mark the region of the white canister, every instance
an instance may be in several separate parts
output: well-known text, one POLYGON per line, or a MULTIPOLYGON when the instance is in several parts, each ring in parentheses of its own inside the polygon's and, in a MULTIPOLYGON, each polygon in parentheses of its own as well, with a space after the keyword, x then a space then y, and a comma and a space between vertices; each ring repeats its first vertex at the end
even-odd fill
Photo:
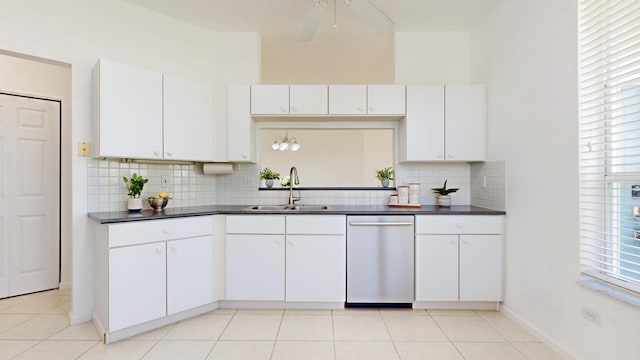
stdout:
POLYGON ((408 202, 411 204, 419 204, 420 202, 420 184, 418 183, 410 183, 408 189, 408 202))
POLYGON ((408 204, 409 200, 409 187, 407 186, 399 186, 398 188, 397 186, 398 198, 398 203, 401 204, 408 204))
POLYGON ((398 195, 390 195, 389 200, 389 204, 398 204, 398 195))

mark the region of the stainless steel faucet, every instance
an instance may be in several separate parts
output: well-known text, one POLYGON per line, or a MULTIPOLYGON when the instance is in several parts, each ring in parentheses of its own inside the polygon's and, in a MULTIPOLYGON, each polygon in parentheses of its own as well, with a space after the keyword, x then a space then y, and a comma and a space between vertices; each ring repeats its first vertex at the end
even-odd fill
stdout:
POLYGON ((301 198, 300 194, 296 197, 293 196, 293 185, 299 185, 299 180, 297 168, 294 166, 290 168, 289 179, 290 179, 289 186, 289 194, 288 205, 293 206, 295 203, 295 201, 299 201, 301 198), (294 176, 295 173, 295 178, 294 176))

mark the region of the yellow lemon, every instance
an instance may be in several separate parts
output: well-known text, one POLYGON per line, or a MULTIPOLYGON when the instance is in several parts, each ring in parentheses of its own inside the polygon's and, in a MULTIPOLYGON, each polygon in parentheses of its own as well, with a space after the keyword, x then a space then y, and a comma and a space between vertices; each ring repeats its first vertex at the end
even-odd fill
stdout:
POLYGON ((159 196, 163 198, 169 198, 169 194, 166 192, 162 192, 158 194, 160 195, 159 196))
POLYGON ((162 197, 158 194, 153 195, 151 197, 152 199, 156 199, 162 197))

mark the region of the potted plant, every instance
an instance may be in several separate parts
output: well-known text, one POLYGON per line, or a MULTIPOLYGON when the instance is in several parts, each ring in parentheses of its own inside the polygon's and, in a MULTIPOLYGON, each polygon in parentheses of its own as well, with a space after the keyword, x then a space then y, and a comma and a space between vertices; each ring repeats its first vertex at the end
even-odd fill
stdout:
POLYGON ((389 167, 377 170, 376 171, 376 175, 378 179, 381 183, 382 187, 388 187, 389 185, 389 180, 393 180, 393 171, 392 167, 389 167))
POLYGON ((144 186, 149 180, 145 178, 134 173, 130 179, 123 177, 123 180, 127 187, 129 199, 127 205, 127 209, 130 211, 138 211, 142 209, 142 201, 140 197, 141 193, 143 190, 144 186))
POLYGON ((265 180, 265 183, 268 188, 271 188, 273 185, 273 181, 280 178, 280 174, 274 171, 273 171, 267 167, 265 167, 260 173, 260 178, 261 180, 265 180))
POLYGON ((445 179, 443 186, 439 188, 432 188, 432 190, 437 194, 437 202, 439 206, 445 207, 449 207, 451 204, 451 198, 450 194, 455 192, 459 190, 459 188, 447 188, 447 180, 445 179))

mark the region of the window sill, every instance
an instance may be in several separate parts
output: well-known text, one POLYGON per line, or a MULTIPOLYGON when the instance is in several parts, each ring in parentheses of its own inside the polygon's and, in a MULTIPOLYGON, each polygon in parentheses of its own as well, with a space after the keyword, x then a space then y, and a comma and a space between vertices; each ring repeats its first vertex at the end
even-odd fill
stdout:
POLYGON ((578 281, 578 284, 584 287, 614 298, 632 306, 640 308, 640 294, 635 293, 624 289, 617 286, 586 275, 581 275, 578 281))

